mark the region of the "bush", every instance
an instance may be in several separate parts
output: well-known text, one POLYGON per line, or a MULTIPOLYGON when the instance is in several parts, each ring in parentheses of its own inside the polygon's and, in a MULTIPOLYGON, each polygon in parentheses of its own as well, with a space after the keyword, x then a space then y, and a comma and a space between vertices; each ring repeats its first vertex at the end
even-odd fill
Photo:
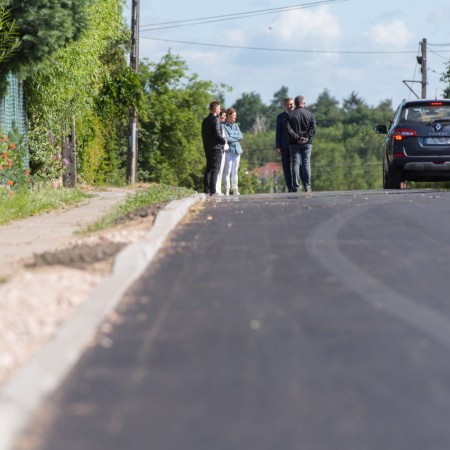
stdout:
POLYGON ((13 141, 6 135, 0 136, 0 185, 8 191, 18 190, 29 185, 30 179, 27 160, 27 150, 21 139, 13 141))

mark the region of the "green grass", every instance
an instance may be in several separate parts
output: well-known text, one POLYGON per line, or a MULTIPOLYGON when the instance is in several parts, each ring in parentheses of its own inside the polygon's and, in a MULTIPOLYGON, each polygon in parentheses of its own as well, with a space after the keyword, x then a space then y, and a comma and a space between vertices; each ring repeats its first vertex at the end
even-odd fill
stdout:
POLYGON ((109 213, 86 229, 85 232, 94 232, 113 226, 118 218, 127 214, 135 211, 141 207, 155 204, 159 204, 186 197, 193 195, 195 191, 186 188, 169 186, 167 185, 151 184, 148 188, 129 194, 124 202, 120 204, 109 213))
POLYGON ((5 192, 0 194, 0 226, 14 220, 25 218, 34 215, 56 209, 60 209, 67 205, 71 205, 77 203, 81 200, 90 196, 77 189, 71 189, 64 188, 60 189, 44 189, 36 191, 30 191, 26 190, 17 192, 11 197, 5 192))

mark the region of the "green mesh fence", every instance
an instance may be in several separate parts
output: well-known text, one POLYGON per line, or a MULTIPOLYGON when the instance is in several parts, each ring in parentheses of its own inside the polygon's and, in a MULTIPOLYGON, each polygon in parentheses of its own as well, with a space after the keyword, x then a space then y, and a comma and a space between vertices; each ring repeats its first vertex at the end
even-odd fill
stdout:
POLYGON ((4 98, 0 100, 0 131, 7 133, 11 131, 16 127, 19 133, 26 136, 26 113, 24 93, 22 83, 18 80, 16 76, 10 73, 8 76, 8 87, 7 92, 4 98))

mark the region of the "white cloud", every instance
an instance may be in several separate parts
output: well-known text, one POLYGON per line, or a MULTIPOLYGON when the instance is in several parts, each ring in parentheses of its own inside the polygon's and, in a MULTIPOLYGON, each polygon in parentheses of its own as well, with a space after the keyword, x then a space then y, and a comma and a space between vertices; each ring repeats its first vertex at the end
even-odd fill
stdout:
POLYGON ((376 44, 383 46, 380 50, 393 48, 398 49, 403 48, 411 43, 414 37, 413 33, 408 28, 406 24, 401 20, 397 19, 388 23, 380 24, 373 27, 372 28, 369 33, 366 33, 366 37, 376 44))
POLYGON ((269 26, 268 32, 276 36, 283 42, 300 43, 313 40, 318 43, 317 47, 324 43, 327 44, 334 42, 341 37, 342 33, 341 28, 337 19, 330 11, 328 6, 322 6, 311 10, 307 9, 301 10, 295 10, 282 13, 280 17, 269 26))
POLYGON ((246 38, 244 31, 240 29, 235 29, 231 30, 227 30, 220 36, 223 37, 221 44, 225 45, 244 46, 245 46, 247 41, 246 38))
MULTIPOLYGON (((194 50, 183 51, 181 54, 180 52, 182 58, 187 61, 199 63, 203 66, 209 67, 212 66, 219 65, 221 59, 218 54, 212 51, 207 52, 194 50)), ((177 53, 175 50, 173 53, 177 53)))

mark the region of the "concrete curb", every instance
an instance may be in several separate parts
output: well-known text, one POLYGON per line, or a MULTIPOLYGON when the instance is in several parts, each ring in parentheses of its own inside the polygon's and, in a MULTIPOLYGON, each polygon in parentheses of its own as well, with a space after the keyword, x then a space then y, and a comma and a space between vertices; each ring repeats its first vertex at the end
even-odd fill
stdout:
POLYGON ((203 193, 194 196, 171 202, 158 214, 154 224, 145 240, 125 247, 116 257, 112 274, 104 280, 94 292, 59 329, 55 335, 31 359, 0 391, 0 450, 12 450, 15 441, 26 427, 34 412, 46 398, 58 387, 92 340, 105 316, 115 309, 128 289, 142 274, 171 232, 194 204, 206 198, 203 193))

